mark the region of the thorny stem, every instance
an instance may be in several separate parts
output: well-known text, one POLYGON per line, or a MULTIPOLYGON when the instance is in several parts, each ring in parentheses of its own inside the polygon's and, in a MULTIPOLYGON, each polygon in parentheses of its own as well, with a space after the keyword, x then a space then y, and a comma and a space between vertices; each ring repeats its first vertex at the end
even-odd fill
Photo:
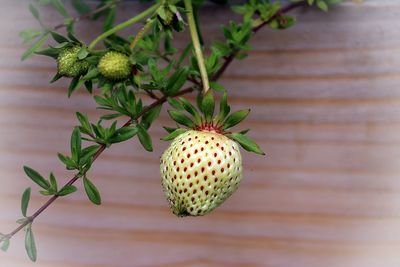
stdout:
MULTIPOLYGON (((108 9, 113 6, 121 2, 123 0, 115 0, 105 5, 91 11, 78 17, 72 19, 73 24, 74 23, 84 20, 88 19, 93 16, 103 11, 108 9)), ((54 25, 54 30, 57 30, 67 26, 67 24, 66 23, 62 23, 55 26, 54 25)))
POLYGON ((192 41, 194 48, 197 61, 201 76, 202 80, 203 90, 204 95, 209 89, 209 81, 207 71, 205 65, 204 59, 200 42, 197 30, 196 23, 193 12, 192 0, 184 0, 185 7, 186 9, 189 27, 192 41))
MULTIPOLYGON (((1 242, 6 239, 10 239, 27 225, 32 223, 38 216, 50 206, 53 202, 59 198, 59 195, 54 195, 46 202, 31 216, 23 223, 16 228, 11 232, 0 239, 0 243, 1 242)), ((272 17, 267 21, 254 28, 251 30, 255 33, 259 31, 262 27, 268 24, 273 20, 285 13, 295 8, 303 5, 303 1, 299 3, 293 3, 281 9, 272 17)), ((140 113, 133 119, 128 120, 122 127, 127 127, 139 118, 152 109, 160 105, 161 105, 167 101, 167 97, 165 95, 160 98, 144 108, 141 113, 140 113)), ((213 76, 213 80, 217 80, 224 72, 230 64, 238 51, 232 53, 232 54, 225 58, 225 63, 221 67, 217 73, 213 76)), ((180 91, 173 97, 175 97, 187 94, 192 92, 196 89, 192 86, 192 87, 187 88, 180 91)), ((92 162, 93 162, 103 153, 106 147, 103 143, 97 151, 93 157, 92 162)), ((65 186, 74 184, 82 175, 77 173, 65 186)), ((191 0, 184 0, 189 1, 191 0)))

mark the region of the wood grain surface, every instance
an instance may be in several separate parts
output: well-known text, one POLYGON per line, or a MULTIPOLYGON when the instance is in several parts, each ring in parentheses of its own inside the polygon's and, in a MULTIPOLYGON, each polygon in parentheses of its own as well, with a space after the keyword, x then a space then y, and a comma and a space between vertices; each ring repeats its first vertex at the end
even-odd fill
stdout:
MULTIPOLYGON (((232 106, 236 109, 251 107, 253 112, 243 126, 252 128, 251 134, 268 154, 266 158, 244 153, 245 178, 237 193, 211 215, 198 218, 177 218, 169 211, 160 186, 158 159, 167 144, 158 140, 163 133, 161 125, 173 125, 164 113, 151 131, 155 141, 155 152, 145 153, 136 140, 112 147, 96 162, 90 175, 103 194, 103 206, 95 207, 88 202, 81 187, 79 193, 59 200, 34 223, 39 254, 38 264, 31 264, 25 255, 22 232, 16 236, 8 253, 0 253, 0 266, 81 267, 188 266, 347 267, 400 267, 400 0, 365 0, 363 4, 347 3, 327 14, 313 11, 297 11, 299 23, 292 29, 285 31, 262 30, 252 41, 254 49, 248 59, 234 63, 221 81, 230 91, 232 106)), ((99 116, 91 97, 82 91, 66 98, 66 81, 48 85, 54 71, 54 61, 38 56, 25 62, 18 59, 26 47, 21 44, 17 31, 37 26, 27 9, 28 1, 1 0, 0 16, 0 231, 5 232, 13 228, 20 215, 19 207, 22 190, 32 184, 23 176, 22 165, 29 165, 44 173, 53 170, 63 182, 71 176, 57 160, 56 152, 67 152, 71 129, 76 123, 74 111, 86 112, 93 119, 99 116)), ((207 7, 202 14, 203 30, 208 41, 220 38, 219 25, 234 17, 226 8, 207 7)), ((92 40, 98 28, 84 22, 79 28, 86 41, 92 40)), ((136 5, 126 4, 119 21, 139 10, 136 5)), ((56 24, 61 18, 49 9, 44 14, 46 22, 56 24)), ((34 193, 31 210, 40 206, 46 199, 34 193)), ((183 47, 184 36, 177 38, 178 46, 183 47)))

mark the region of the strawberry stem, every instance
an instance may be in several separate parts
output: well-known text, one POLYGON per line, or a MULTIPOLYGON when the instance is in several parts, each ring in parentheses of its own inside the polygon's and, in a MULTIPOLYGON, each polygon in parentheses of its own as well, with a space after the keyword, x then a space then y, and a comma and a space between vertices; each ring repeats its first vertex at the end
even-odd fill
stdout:
POLYGON ((197 61, 201 76, 203 88, 203 94, 207 93, 210 87, 209 85, 209 81, 207 71, 205 65, 204 59, 200 42, 197 30, 196 23, 193 12, 192 0, 184 0, 185 8, 186 8, 188 21, 191 37, 193 44, 197 61))

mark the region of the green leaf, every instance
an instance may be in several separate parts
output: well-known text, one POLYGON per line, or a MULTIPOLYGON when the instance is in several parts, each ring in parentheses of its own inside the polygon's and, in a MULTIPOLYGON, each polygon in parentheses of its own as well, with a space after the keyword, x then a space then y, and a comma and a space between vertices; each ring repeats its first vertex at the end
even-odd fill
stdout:
POLYGON ((150 152, 154 151, 153 150, 151 137, 150 136, 144 127, 139 124, 137 125, 138 129, 138 137, 140 142, 145 149, 146 150, 150 152))
POLYGON ((27 29, 20 32, 19 35, 22 39, 24 44, 28 43, 29 42, 37 37, 41 36, 42 34, 42 32, 35 29, 27 29))
POLYGON ((193 121, 182 113, 183 112, 173 110, 169 110, 168 112, 171 118, 178 123, 185 126, 189 128, 193 128, 194 126, 194 125, 193 121))
POLYGON ((49 35, 50 34, 46 33, 36 42, 28 49, 25 51, 21 57, 22 62, 23 61, 32 56, 35 52, 39 50, 47 40, 49 35))
POLYGON ((87 116, 82 114, 83 113, 77 112, 76 111, 76 115, 80 123, 81 124, 80 129, 81 132, 89 135, 92 134, 92 129, 87 116))
POLYGON ((100 146, 97 143, 96 145, 92 145, 82 149, 80 157, 79 164, 81 166, 92 163, 92 159, 94 155, 98 152, 100 146))
POLYGON ((106 17, 104 21, 103 28, 103 32, 105 32, 111 29, 113 25, 116 13, 116 11, 115 6, 108 11, 108 12, 106 17))
POLYGON ((202 111, 205 116, 207 122, 211 122, 214 113, 215 105, 215 101, 213 93, 210 89, 203 97, 201 104, 201 107, 202 111))
POLYGON ((245 135, 238 133, 234 133, 227 135, 227 136, 238 142, 245 150, 256 153, 256 154, 265 155, 265 154, 255 142, 251 139, 245 135))
POLYGON ((168 82, 166 86, 166 91, 167 95, 173 96, 174 95, 179 91, 186 82, 189 74, 189 69, 186 67, 181 67, 176 70, 176 71, 168 80, 168 82))
POLYGON ((80 157, 81 149, 81 134, 79 128, 80 127, 75 127, 72 133, 71 138, 71 156, 73 160, 77 163, 78 163, 80 157))
POLYGON ((168 96, 167 101, 171 107, 172 107, 178 110, 183 110, 183 106, 181 102, 173 98, 169 97, 168 96))
POLYGON ((50 33, 53 39, 57 42, 61 44, 64 43, 69 43, 70 41, 68 39, 57 32, 53 31, 50 32, 50 33))
POLYGON ((77 191, 77 188, 75 186, 71 185, 67 185, 63 187, 57 194, 58 196, 63 197, 61 196, 66 196, 73 193, 77 191))
POLYGON ((86 177, 84 177, 83 180, 85 191, 89 199, 93 204, 100 205, 101 203, 101 198, 100 194, 98 190, 92 182, 86 177))
POLYGON ((113 136, 109 138, 109 142, 114 143, 122 142, 130 139, 135 136, 138 132, 139 131, 137 127, 133 126, 127 126, 119 129, 115 132, 113 136))
POLYGON ((226 89, 220 84, 214 81, 211 81, 210 84, 210 88, 211 88, 219 92, 225 93, 226 91, 226 89))
POLYGON ((325 12, 327 12, 329 8, 327 3, 322 0, 317 0, 317 2, 316 3, 319 8, 325 12))
POLYGON ((0 243, 2 243, 1 247, 0 248, 2 251, 6 252, 8 249, 10 245, 10 240, 11 239, 7 238, 5 239, 1 242, 0 243))
POLYGON ((171 133, 170 133, 166 136, 160 139, 166 141, 167 141, 175 139, 176 137, 182 134, 187 131, 187 129, 179 128, 177 129, 171 133))
POLYGON ((27 188, 24 192, 22 196, 21 203, 21 207, 22 215, 25 217, 27 217, 27 211, 30 199, 31 192, 31 188, 27 188))
POLYGON ((28 177, 38 185, 44 189, 48 190, 50 187, 50 185, 48 181, 44 178, 36 171, 29 167, 25 166, 23 168, 28 177))
POLYGON ((91 10, 91 8, 82 0, 72 0, 71 3, 72 5, 81 15, 89 13, 91 10))
POLYGON ((51 190, 49 190, 53 193, 55 193, 59 190, 58 189, 57 181, 53 173, 50 173, 50 178, 51 190))
POLYGON ((192 103, 191 103, 186 99, 182 97, 179 99, 182 104, 183 108, 195 118, 196 125, 201 123, 201 116, 199 112, 192 103))
POLYGON ((156 119, 158 118, 162 107, 161 105, 160 105, 153 108, 147 112, 143 115, 141 123, 145 129, 149 129, 149 128, 155 120, 156 119))
POLYGON ((224 122, 223 129, 225 130, 230 128, 236 125, 245 119, 248 115, 250 111, 250 109, 245 109, 247 110, 242 110, 235 112, 228 116, 226 120, 224 122))
MULTIPOLYGON (((50 47, 51 48, 47 48, 40 50, 36 51, 35 54, 40 55, 48 56, 53 58, 56 59, 57 59, 58 56, 60 51, 59 49, 50 47)), ((57 76, 57 80, 63 76, 59 76, 61 75, 56 74, 57 76)), ((52 79, 50 83, 54 82, 56 80, 52 79)))
POLYGON ((30 4, 29 7, 29 9, 32 15, 37 19, 40 24, 42 24, 41 17, 38 9, 32 4, 30 4))
POLYGON ((51 0, 52 5, 53 5, 58 12, 65 18, 69 18, 70 17, 62 1, 60 0, 51 0))
POLYGON ((89 54, 89 52, 86 47, 82 47, 78 53, 78 55, 77 55, 79 60, 82 60, 86 58, 89 54))
POLYGON ((36 245, 33 233, 31 224, 30 224, 26 227, 25 232, 25 247, 28 257, 32 260, 30 261, 36 262, 37 258, 37 252, 36 245))

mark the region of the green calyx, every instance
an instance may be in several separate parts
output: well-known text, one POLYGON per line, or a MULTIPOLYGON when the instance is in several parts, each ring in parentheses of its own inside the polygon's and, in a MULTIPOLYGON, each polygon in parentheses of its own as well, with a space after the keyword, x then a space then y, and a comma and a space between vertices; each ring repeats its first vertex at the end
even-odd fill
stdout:
POLYGON ((69 47, 63 49, 59 54, 57 58, 58 69, 58 73, 60 76, 71 77, 76 77, 82 75, 86 73, 89 67, 89 63, 87 61, 83 60, 79 60, 78 55, 82 47, 78 45, 73 46, 69 47))
POLYGON ((214 115, 215 107, 215 99, 212 91, 211 90, 199 99, 197 108, 185 98, 174 99, 172 98, 168 98, 168 103, 175 109, 167 111, 171 118, 179 124, 184 126, 187 128, 165 128, 169 133, 163 140, 171 140, 190 129, 201 131, 206 131, 215 132, 226 136, 240 144, 245 150, 256 153, 261 155, 265 155, 258 145, 246 135, 247 130, 236 133, 231 132, 231 128, 237 125, 246 118, 250 111, 249 109, 240 110, 232 113, 230 113, 230 107, 227 102, 227 95, 225 91, 220 101, 219 113, 214 115))
POLYGON ((132 66, 127 55, 119 52, 112 51, 107 53, 99 60, 98 68, 101 74, 106 78, 112 80, 122 80, 128 78, 132 70, 132 66))

